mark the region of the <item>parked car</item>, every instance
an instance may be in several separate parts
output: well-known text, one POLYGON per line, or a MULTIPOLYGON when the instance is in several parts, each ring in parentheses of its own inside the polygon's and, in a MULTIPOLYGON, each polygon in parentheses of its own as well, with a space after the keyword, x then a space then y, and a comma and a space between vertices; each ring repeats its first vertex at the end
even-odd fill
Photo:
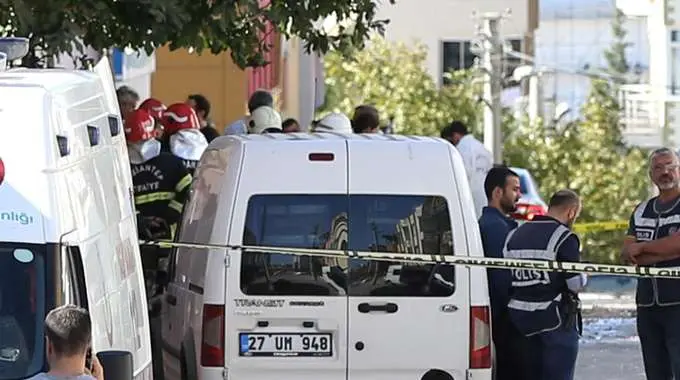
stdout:
POLYGON ((541 197, 538 191, 536 183, 528 170, 523 168, 511 167, 512 170, 520 176, 520 190, 522 195, 517 205, 516 211, 511 215, 515 220, 522 221, 530 221, 537 215, 544 215, 547 211, 547 205, 541 197))
POLYGON ((590 275, 588 281, 586 288, 581 291, 579 295, 584 313, 589 314, 630 314, 634 313, 636 308, 635 297, 637 283, 637 279, 634 277, 615 275, 590 275))

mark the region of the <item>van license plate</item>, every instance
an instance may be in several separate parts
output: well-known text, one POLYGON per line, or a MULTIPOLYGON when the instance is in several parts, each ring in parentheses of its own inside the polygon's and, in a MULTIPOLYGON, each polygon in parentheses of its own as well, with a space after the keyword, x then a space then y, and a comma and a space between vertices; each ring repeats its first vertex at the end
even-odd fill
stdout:
POLYGON ((245 333, 239 333, 240 352, 240 356, 280 356, 303 357, 328 357, 332 356, 332 334, 326 333, 268 333, 264 334, 260 333, 255 334, 245 333))

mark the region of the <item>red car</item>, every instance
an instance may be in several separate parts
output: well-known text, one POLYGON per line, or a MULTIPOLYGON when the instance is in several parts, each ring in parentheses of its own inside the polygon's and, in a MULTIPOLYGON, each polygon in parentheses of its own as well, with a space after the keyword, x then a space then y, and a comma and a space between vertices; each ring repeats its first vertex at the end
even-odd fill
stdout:
POLYGON ((528 170, 523 168, 511 167, 510 169, 519 175, 520 179, 520 190, 522 195, 520 201, 518 202, 516 211, 511 215, 513 219, 520 221, 528 221, 533 219, 537 215, 544 215, 547 211, 547 204, 542 199, 537 189, 537 186, 533 178, 528 170))

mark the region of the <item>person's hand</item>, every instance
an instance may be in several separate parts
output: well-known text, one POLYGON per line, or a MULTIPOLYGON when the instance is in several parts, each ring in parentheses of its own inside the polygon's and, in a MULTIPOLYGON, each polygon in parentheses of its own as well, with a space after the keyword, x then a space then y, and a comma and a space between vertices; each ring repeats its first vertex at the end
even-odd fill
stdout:
POLYGON ((104 377, 104 373, 103 368, 100 363, 96 355, 92 355, 92 368, 91 375, 94 377, 98 380, 105 380, 104 377))
POLYGON ((165 225, 165 221, 161 218, 157 217, 148 217, 147 219, 147 223, 153 228, 157 229, 162 227, 165 225))
POLYGON ((641 242, 639 243, 632 243, 628 244, 623 248, 621 256, 622 261, 625 263, 637 264, 636 257, 642 254, 643 243, 641 242))

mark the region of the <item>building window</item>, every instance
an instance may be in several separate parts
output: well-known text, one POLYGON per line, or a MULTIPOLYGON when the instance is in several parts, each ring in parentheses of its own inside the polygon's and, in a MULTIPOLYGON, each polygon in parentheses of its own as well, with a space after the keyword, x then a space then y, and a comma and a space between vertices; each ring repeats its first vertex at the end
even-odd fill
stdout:
POLYGON ((670 80, 670 95, 680 95, 680 30, 672 30, 671 33, 670 51, 671 57, 670 80))
POLYGON ((471 41, 442 41, 442 82, 444 85, 451 84, 444 74, 453 71, 468 69, 472 67, 475 59, 479 56, 471 52, 471 41))
MULTIPOLYGON (((475 60, 479 55, 472 52, 472 41, 442 41, 442 83, 445 85, 450 83, 444 74, 451 71, 467 69, 472 67, 475 60)), ((505 55, 503 59, 503 70, 505 78, 511 78, 513 70, 521 64, 521 59, 511 56, 505 55)), ((522 39, 511 39, 507 42, 512 46, 512 50, 518 52, 522 52, 522 39)))
MULTIPOLYGON (((522 65, 522 59, 514 56, 505 55, 503 61, 503 73, 506 80, 506 85, 512 85, 513 83, 512 78, 514 70, 519 66, 522 65)), ((523 53, 522 39, 512 39, 508 41, 514 52, 518 52, 523 53)))

